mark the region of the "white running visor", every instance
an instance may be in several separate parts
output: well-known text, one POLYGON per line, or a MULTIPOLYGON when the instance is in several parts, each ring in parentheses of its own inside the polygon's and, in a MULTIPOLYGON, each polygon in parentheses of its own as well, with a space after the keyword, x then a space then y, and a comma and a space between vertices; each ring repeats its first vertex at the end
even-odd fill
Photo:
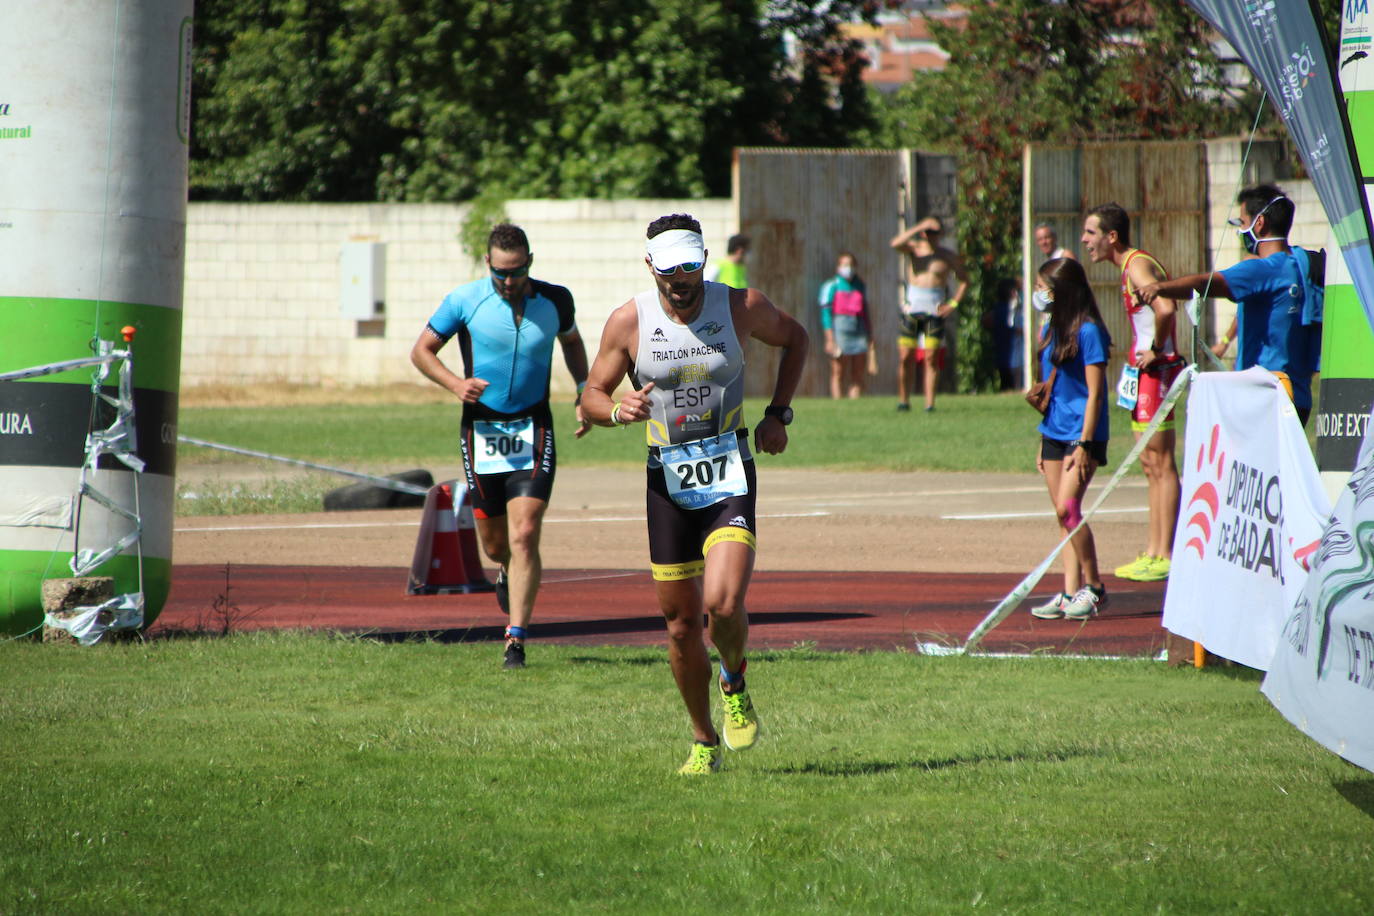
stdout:
POLYGON ((699 233, 683 229, 673 229, 664 232, 647 241, 646 252, 655 268, 662 270, 669 270, 681 264, 692 263, 702 263, 706 260, 703 236, 699 233))

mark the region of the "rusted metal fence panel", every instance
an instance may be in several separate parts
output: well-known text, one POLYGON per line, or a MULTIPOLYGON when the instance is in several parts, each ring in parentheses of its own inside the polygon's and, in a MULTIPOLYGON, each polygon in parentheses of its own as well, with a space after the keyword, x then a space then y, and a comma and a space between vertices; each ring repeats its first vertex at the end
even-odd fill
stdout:
MULTIPOLYGON (((879 373, 868 378, 868 392, 890 394, 896 391, 896 347, 903 264, 888 244, 912 206, 947 207, 951 210, 931 210, 946 218, 953 216, 953 158, 890 150, 779 149, 743 148, 736 150, 735 190, 740 231, 752 238, 748 282, 801 322, 812 336, 808 366, 798 393, 807 397, 828 395, 829 361, 824 353, 818 299, 820 285, 833 274, 839 251, 851 251, 866 285, 879 373)), ((767 397, 775 380, 778 350, 753 346, 746 366, 748 394, 767 397)))
MULTIPOLYGON (((1030 145, 1025 193, 1030 203, 1025 245, 1028 256, 1026 279, 1031 280, 1043 257, 1031 240, 1034 226, 1042 221, 1054 227, 1061 243, 1082 260, 1114 344, 1107 377, 1114 386, 1129 346, 1129 328, 1122 301, 1119 269, 1109 261, 1091 265, 1079 241, 1085 214, 1093 207, 1114 201, 1124 207, 1131 217, 1131 246, 1145 248, 1174 276, 1205 262, 1206 224, 1208 201, 1205 145, 1197 141, 1142 141, 1060 146, 1030 145)), ((1184 315, 1179 316, 1176 332, 1179 351, 1192 353, 1194 328, 1184 315)), ((1029 330, 1039 327, 1029 311, 1026 323, 1029 330)))

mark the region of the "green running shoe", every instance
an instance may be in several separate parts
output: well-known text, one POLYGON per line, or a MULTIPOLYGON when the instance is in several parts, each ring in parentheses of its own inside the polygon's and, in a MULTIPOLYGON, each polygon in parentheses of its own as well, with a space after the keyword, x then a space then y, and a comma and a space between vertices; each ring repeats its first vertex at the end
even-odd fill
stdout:
POLYGON ((687 760, 678 771, 679 775, 696 776, 711 775, 721 769, 721 744, 709 745, 694 741, 691 752, 687 760))
POLYGON ((1141 553, 1132 561, 1115 569, 1114 573, 1117 577, 1134 581, 1145 581, 1140 578, 1148 570, 1155 559, 1146 553, 1141 553))
POLYGON ((1166 580, 1169 576, 1171 565, 1170 559, 1162 557, 1150 557, 1148 563, 1133 578, 1137 581, 1145 582, 1166 580))
POLYGON ((752 702, 746 689, 742 683, 740 689, 733 693, 726 693, 722 684, 720 690, 724 713, 723 731, 722 735, 725 746, 734 751, 744 750, 753 746, 757 738, 759 726, 752 702))

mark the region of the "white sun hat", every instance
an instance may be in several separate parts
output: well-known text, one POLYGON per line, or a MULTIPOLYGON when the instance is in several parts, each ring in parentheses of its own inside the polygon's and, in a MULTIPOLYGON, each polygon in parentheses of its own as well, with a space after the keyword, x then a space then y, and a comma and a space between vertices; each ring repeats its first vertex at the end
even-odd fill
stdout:
POLYGON ((705 250, 703 237, 700 233, 684 229, 674 229, 663 232, 647 241, 646 252, 655 268, 662 270, 668 270, 686 263, 703 263, 705 259, 705 250))

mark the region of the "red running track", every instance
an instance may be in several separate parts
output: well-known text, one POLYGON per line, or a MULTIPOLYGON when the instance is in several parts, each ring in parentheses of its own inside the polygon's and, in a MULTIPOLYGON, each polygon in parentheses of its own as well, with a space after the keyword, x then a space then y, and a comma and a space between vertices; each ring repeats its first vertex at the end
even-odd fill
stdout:
MULTIPOLYGON (((500 640, 506 622, 491 592, 466 595, 405 596, 406 569, 371 567, 231 566, 214 566, 174 566, 170 599, 152 630, 222 630, 227 612, 232 629, 307 628, 374 633, 396 639, 414 635, 450 641, 500 640)), ((1012 574, 757 572, 749 591, 750 645, 756 649, 782 649, 805 643, 826 650, 914 650, 917 641, 958 645, 1022 576, 1012 574)), ((546 570, 530 635, 532 640, 581 645, 661 645, 666 637, 648 573, 607 570, 546 570)), ((1027 608, 1045 599, 1059 580, 1053 573, 1029 600, 984 639, 980 652, 1035 652, 1133 656, 1158 655, 1164 644, 1161 616, 1165 583, 1137 583, 1107 578, 1109 601, 1100 615, 1087 623, 1036 620, 1027 608)))

